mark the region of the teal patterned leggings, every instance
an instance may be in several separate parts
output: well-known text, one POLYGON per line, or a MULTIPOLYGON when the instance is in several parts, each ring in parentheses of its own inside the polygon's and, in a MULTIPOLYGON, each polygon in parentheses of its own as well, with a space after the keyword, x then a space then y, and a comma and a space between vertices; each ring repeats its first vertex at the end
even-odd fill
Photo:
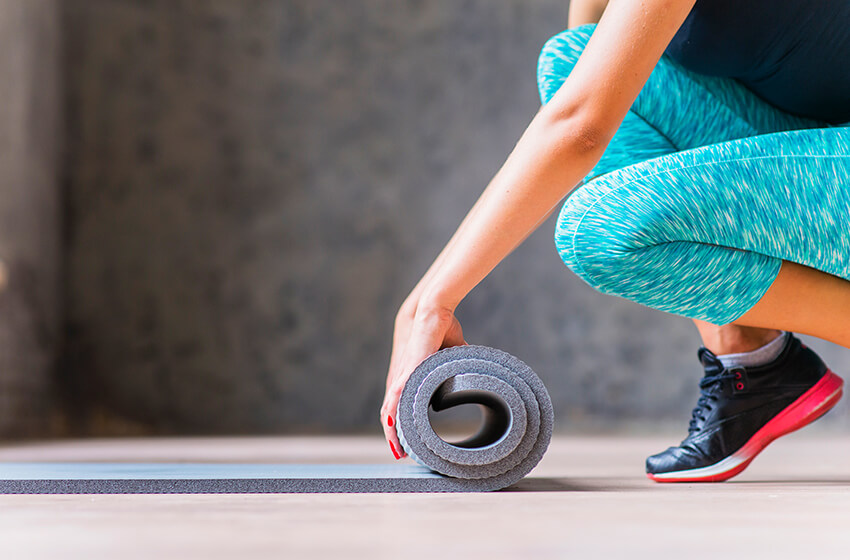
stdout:
MULTIPOLYGON (((666 56, 661 59, 596 167, 564 203, 554 238, 562 261, 586 282, 600 291, 665 311, 722 325, 736 320, 760 300, 775 279, 783 260, 795 262, 850 280, 850 123, 838 126, 793 116, 776 109, 733 79, 704 76, 687 71, 666 56)), ((570 73, 595 26, 589 24, 560 33, 546 43, 539 59, 538 84, 543 104, 550 100, 570 73)))

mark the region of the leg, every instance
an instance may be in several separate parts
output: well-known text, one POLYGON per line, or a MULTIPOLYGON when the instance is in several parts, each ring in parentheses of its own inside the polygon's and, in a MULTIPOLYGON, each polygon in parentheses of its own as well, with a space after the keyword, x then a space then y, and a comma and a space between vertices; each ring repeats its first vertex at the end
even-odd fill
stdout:
POLYGON ((845 221, 850 198, 850 128, 804 130, 759 136, 672 154, 607 174, 575 191, 562 208, 555 239, 562 258, 580 277, 599 290, 669 312, 717 324, 733 323, 760 300, 777 277, 782 260, 792 261, 843 278, 850 278, 850 234, 845 221))
MULTIPOLYGON (((561 256, 576 273, 598 289, 651 305, 642 294, 681 292, 671 306, 653 305, 674 313, 686 307, 692 311, 705 296, 699 292, 700 283, 720 288, 709 306, 698 310, 715 323, 724 305, 737 302, 739 311, 773 293, 767 290, 780 268, 779 258, 737 250, 691 237, 655 237, 654 226, 631 228, 630 211, 637 223, 684 227, 684 233, 699 232, 703 222, 717 219, 711 212, 696 224, 689 222, 691 192, 680 193, 679 204, 663 207, 670 195, 665 181, 657 181, 659 189, 645 191, 620 208, 607 207, 622 194, 616 188, 635 186, 678 169, 685 176, 703 162, 668 155, 680 150, 783 130, 814 128, 821 124, 787 115, 773 108, 734 81, 690 74, 663 57, 603 156, 588 178, 602 176, 576 191, 562 210, 556 240, 561 256), (690 277, 676 285, 677 272, 690 277), (744 304, 735 300, 741 295, 750 297, 744 304), (629 165, 634 168, 614 173, 608 173, 629 165), (654 157, 658 159, 643 166, 639 163, 654 157), (634 170, 649 169, 644 177, 634 170), (637 274, 617 275, 627 269, 637 274), (582 228, 591 235, 578 235, 582 228), (676 211, 686 210, 683 218, 676 211)), ((726 361, 739 360, 735 381, 725 365, 705 348, 699 354, 707 374, 700 384, 702 395, 694 411, 687 439, 680 445, 647 459, 647 473, 657 480, 723 480, 742 471, 758 452, 774 438, 813 421, 838 402, 842 381, 828 371, 821 360, 791 335, 780 337, 778 330, 747 327, 743 324, 774 326, 774 317, 719 326, 696 320, 706 346, 720 354, 739 354, 764 346, 758 353, 722 357, 726 361)), ((541 96, 544 104, 563 83, 590 35, 591 27, 568 31, 550 40, 541 55, 538 73, 541 96)), ((770 145, 736 154, 737 145, 730 150, 716 149, 720 168, 734 157, 759 158, 786 152, 770 153, 770 145)), ((722 192, 727 184, 746 186, 747 180, 759 176, 758 166, 739 177, 719 175, 714 182, 702 185, 722 192)), ((774 285, 783 286, 787 266, 783 268, 774 285)), ((730 206, 722 198, 718 209, 730 206)), ((794 172, 784 178, 798 179, 794 172)))
POLYGON ((694 321, 704 345, 716 355, 744 353, 750 352, 766 345, 781 335, 781 331, 774 328, 765 328, 749 327, 737 324, 716 325, 695 319, 694 321))
POLYGON ((812 335, 835 343, 850 348, 850 323, 847 319, 850 314, 850 281, 825 273, 812 268, 785 261, 776 279, 762 298, 736 321, 737 325, 778 328, 812 335))
MULTIPOLYGON (((819 123, 786 114, 763 102, 751 92, 733 80, 705 77, 686 70, 663 56, 602 158, 586 180, 620 168, 681 150, 769 132, 816 127, 819 123), (704 115, 698 126, 694 126, 693 114, 704 115)), ((538 65, 538 83, 541 100, 545 105, 563 84, 587 43, 595 26, 585 25, 558 34, 547 42, 541 53, 538 65)), ((714 326, 703 322, 696 322, 705 345, 717 354, 745 352, 758 348, 779 335, 779 331, 729 325, 714 326)))
MULTIPOLYGON (((850 202, 850 129, 817 129, 760 136, 673 154, 604 175, 576 191, 563 208, 556 238, 561 255, 579 276, 598 289, 670 312, 715 323, 801 331, 850 346, 850 330, 844 321, 850 308, 850 263, 847 258, 850 242, 845 220, 850 202)), ((648 476, 659 481, 720 481, 740 473, 772 439, 811 423, 835 405, 841 397, 842 383, 812 351, 792 336, 782 338, 779 357, 764 366, 729 369, 708 350, 699 353, 706 372, 687 437, 680 445, 647 459, 648 476)))

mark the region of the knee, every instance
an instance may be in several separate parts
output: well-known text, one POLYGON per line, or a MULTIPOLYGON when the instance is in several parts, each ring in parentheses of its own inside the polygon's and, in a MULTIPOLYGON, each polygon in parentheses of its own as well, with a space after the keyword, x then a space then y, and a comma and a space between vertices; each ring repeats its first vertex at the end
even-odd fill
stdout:
POLYGON ((544 44, 538 60, 537 75, 538 87, 542 103, 546 104, 558 90, 572 70, 585 47, 596 24, 587 24, 564 31, 552 37, 544 44))
MULTIPOLYGON (((596 283, 592 274, 586 270, 585 266, 596 260, 600 253, 606 252, 603 247, 596 245, 596 251, 589 251, 587 245, 581 241, 597 234, 598 230, 583 221, 587 213, 604 199, 604 192, 598 188, 596 181, 591 181, 575 190, 567 199, 561 209, 555 229, 554 240, 557 251, 564 264, 586 282, 596 287, 596 283)), ((596 268, 587 265, 588 269, 596 268)))
POLYGON ((606 175, 580 187, 567 199, 559 215, 554 237, 556 248, 563 262, 584 281, 600 292, 613 295, 622 295, 624 286, 641 273, 635 269, 640 267, 639 251, 647 247, 655 236, 652 213, 645 215, 623 205, 619 196, 609 196, 613 188, 606 175))

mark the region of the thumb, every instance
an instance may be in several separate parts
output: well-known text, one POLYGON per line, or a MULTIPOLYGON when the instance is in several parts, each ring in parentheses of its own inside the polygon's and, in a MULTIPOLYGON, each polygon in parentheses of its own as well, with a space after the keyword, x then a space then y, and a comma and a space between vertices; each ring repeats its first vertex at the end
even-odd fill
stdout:
POLYGON ((457 346, 468 345, 464 338, 462 328, 458 320, 454 319, 445 334, 442 348, 447 348, 457 346))

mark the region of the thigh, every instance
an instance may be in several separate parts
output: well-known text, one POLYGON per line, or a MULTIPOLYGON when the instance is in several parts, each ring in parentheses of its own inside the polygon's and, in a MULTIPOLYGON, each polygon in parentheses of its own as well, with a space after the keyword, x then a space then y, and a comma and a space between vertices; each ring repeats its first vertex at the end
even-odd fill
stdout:
POLYGON ((601 291, 636 301, 657 309, 721 324, 733 321, 756 303, 774 280, 782 260, 798 263, 850 280, 850 227, 850 127, 796 131, 756 136, 680 152, 612 172, 578 189, 563 207, 556 232, 556 243, 563 260, 584 280, 601 291))

